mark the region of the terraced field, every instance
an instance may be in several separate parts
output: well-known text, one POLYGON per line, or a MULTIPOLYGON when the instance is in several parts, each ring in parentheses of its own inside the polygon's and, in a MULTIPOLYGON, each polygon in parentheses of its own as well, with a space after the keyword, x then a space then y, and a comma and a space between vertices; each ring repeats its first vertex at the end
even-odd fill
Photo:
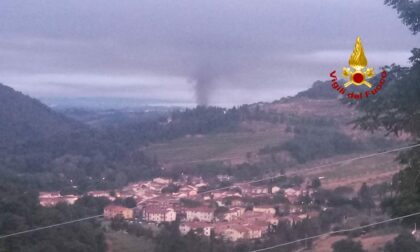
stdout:
MULTIPOLYGON (((374 252, 381 251, 380 249, 388 242, 393 240, 398 234, 389 234, 385 235, 371 236, 365 237, 361 237, 354 240, 361 242, 364 249, 368 252, 374 252)), ((320 239, 316 241, 313 246, 315 248, 311 250, 304 250, 304 252, 331 252, 333 251, 331 247, 333 243, 342 239, 346 239, 346 236, 331 236, 324 239, 320 239)))
POLYGON ((190 136, 177 139, 164 143, 152 145, 145 149, 146 153, 151 154, 155 154, 160 161, 165 164, 181 164, 196 163, 212 161, 228 161, 233 164, 247 162, 247 153, 257 153, 262 148, 268 145, 275 145, 290 138, 291 134, 285 134, 284 129, 285 125, 277 125, 277 127, 273 127, 255 132, 244 132, 217 134, 211 135, 190 136))
MULTIPOLYGON (((143 149, 148 155, 155 155, 165 168, 177 165, 193 165, 207 162, 220 161, 231 164, 238 164, 246 162, 255 163, 270 157, 259 155, 259 150, 267 146, 276 146, 289 140, 293 137, 293 133, 289 132, 287 122, 280 124, 275 124, 259 121, 247 121, 242 123, 239 131, 226 133, 202 135, 191 135, 162 143, 152 144, 143 149)), ((325 177, 321 183, 327 188, 333 188, 339 186, 348 186, 357 187, 364 182, 371 184, 389 180, 401 167, 394 160, 397 153, 368 158, 343 164, 313 169, 314 167, 376 152, 372 149, 368 151, 318 160, 302 165, 298 165, 286 169, 289 175, 296 174, 311 178, 318 177, 325 177)), ((298 98, 286 102, 270 103, 264 104, 262 108, 267 112, 282 113, 303 117, 328 118, 335 121, 340 132, 348 136, 356 143, 365 144, 371 133, 358 129, 354 129, 352 125, 348 124, 350 120, 355 118, 356 112, 334 99, 324 100, 315 100, 298 98)), ((285 151, 277 154, 276 161, 285 162, 289 165, 295 163, 290 154, 285 151)), ((383 137, 383 132, 376 132, 374 136, 379 138, 383 137)))
POLYGON ((364 182, 370 184, 374 184, 390 180, 394 174, 402 168, 395 160, 397 153, 389 154, 373 157, 363 159, 345 163, 339 165, 335 165, 319 168, 310 168, 337 162, 341 160, 345 160, 364 155, 365 154, 356 154, 343 156, 327 159, 312 163, 293 171, 290 171, 289 174, 295 174, 311 178, 319 177, 323 177, 322 182, 323 187, 328 188, 334 188, 340 186, 349 186, 357 188, 364 182))

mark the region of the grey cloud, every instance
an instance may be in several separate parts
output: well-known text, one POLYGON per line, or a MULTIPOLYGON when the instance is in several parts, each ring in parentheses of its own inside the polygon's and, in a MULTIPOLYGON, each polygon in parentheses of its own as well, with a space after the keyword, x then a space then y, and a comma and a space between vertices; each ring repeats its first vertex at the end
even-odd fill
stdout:
POLYGON ((283 95, 290 95, 309 86, 315 80, 328 78, 328 72, 333 68, 341 68, 347 61, 357 35, 361 35, 369 61, 373 64, 405 63, 410 49, 418 44, 419 37, 412 36, 406 27, 400 23, 394 10, 383 5, 382 1, 357 1, 261 0, 219 0, 207 1, 193 0, 163 1, 149 0, 106 1, 94 0, 84 1, 80 0, 68 1, 42 0, 34 2, 19 0, 1 0, 0 5, 0 58, 0 81, 38 96, 60 95, 60 89, 73 96, 81 96, 86 92, 99 96, 107 95, 132 96, 135 91, 141 98, 147 93, 158 98, 178 96, 188 104, 195 94, 197 103, 224 104, 235 104, 277 99, 283 95), (45 83, 49 87, 40 90, 36 87, 45 83), (99 86, 108 91, 101 93, 99 86), (147 88, 151 85, 157 89, 147 88))

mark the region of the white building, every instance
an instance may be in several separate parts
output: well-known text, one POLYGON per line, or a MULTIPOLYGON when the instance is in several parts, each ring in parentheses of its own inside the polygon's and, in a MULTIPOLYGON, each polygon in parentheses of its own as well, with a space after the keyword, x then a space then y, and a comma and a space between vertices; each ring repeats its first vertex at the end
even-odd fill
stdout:
POLYGON ((286 190, 285 188, 285 193, 286 197, 297 197, 301 195, 301 191, 299 190, 298 190, 291 188, 287 188, 286 190))
POLYGON ((243 185, 240 185, 239 188, 241 189, 242 195, 259 195, 268 194, 268 186, 254 186, 247 184, 243 185))
POLYGON ((262 205, 260 206, 254 206, 253 211, 259 213, 264 213, 272 215, 275 215, 276 213, 276 209, 272 206, 266 205, 262 205))
POLYGON ((115 197, 111 196, 110 192, 108 191, 91 191, 87 193, 89 196, 96 197, 103 197, 107 198, 112 201, 115 200, 115 197))
POLYGON ((153 182, 160 184, 167 185, 171 183, 172 181, 171 179, 163 178, 157 177, 159 178, 155 178, 154 177, 153 182))
POLYGON ((273 186, 271 192, 272 190, 273 195, 274 194, 278 192, 281 191, 281 188, 277 186, 273 186))
POLYGON ((154 222, 158 223, 165 222, 172 222, 176 220, 176 213, 173 208, 165 206, 156 205, 152 205, 150 206, 146 206, 143 210, 143 220, 147 221, 148 222, 154 222))
POLYGON ((186 220, 189 221, 193 221, 195 220, 209 222, 213 221, 214 217, 214 209, 213 209, 206 207, 198 207, 196 208, 190 208, 186 209, 186 220))
POLYGON ((75 195, 67 195, 61 196, 59 192, 40 192, 39 195, 39 199, 40 205, 44 206, 45 207, 51 207, 56 205, 59 203, 65 203, 70 205, 75 203, 79 198, 79 196, 75 195))
POLYGON ((61 197, 61 196, 60 192, 56 191, 57 192, 39 192, 39 198, 52 198, 61 197))
POLYGON ((222 234, 222 236, 226 239, 231 241, 235 241, 246 238, 248 233, 248 229, 247 228, 240 225, 235 225, 228 227, 222 234))
POLYGON ((241 207, 236 207, 229 209, 229 211, 228 212, 224 214, 223 219, 229 221, 231 221, 238 217, 239 217, 244 214, 245 210, 245 208, 241 207))
POLYGON ((209 237, 213 228, 212 224, 200 222, 186 222, 181 224, 180 224, 179 228, 180 232, 182 235, 186 235, 188 232, 193 231, 197 233, 202 232, 203 235, 209 237))

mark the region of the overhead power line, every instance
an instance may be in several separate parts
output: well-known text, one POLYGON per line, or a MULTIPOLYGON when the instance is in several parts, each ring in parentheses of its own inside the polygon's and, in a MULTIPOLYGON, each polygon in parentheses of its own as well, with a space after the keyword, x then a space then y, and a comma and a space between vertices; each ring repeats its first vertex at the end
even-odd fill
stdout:
MULTIPOLYGON (((323 168, 335 165, 351 162, 358 160, 364 159, 387 154, 404 150, 420 147, 420 144, 415 144, 407 146, 396 148, 389 150, 370 154, 339 161, 317 166, 311 168, 305 169, 307 170, 323 168)), ((96 215, 78 219, 76 219, 56 224, 39 227, 0 236, 0 239, 4 239, 25 234, 43 230, 56 227, 62 226, 97 218, 103 217, 103 214, 99 215, 96 215)), ((241 185, 250 184, 269 180, 277 178, 284 176, 285 175, 277 175, 261 179, 248 181, 248 182, 241 183, 234 185, 215 189, 204 191, 197 194, 203 194, 232 188, 241 185)), ((293 243, 298 242, 303 240, 301 239, 293 242, 293 243)), ((311 238, 315 238, 320 236, 310 237, 311 238)), ((412 215, 416 215, 420 213, 416 213, 412 215)), ((258 251, 264 251, 262 250, 255 250, 258 251)), ((397 218, 403 218, 402 216, 397 218)), ((284 247, 285 245, 280 244, 284 247)), ((339 232, 344 232, 343 230, 339 232)), ((304 239, 310 239, 306 238, 304 239)))
POLYGON ((16 236, 24 234, 38 231, 47 229, 61 226, 75 223, 98 218, 103 217, 103 214, 99 215, 91 216, 73 220, 68 221, 51 225, 30 229, 23 231, 9 234, 0 236, 0 239, 4 239, 10 237, 16 236))
MULTIPOLYGON (((379 152, 374 153, 362 156, 351 158, 334 162, 326 164, 315 166, 310 168, 304 169, 306 171, 318 169, 332 166, 336 165, 340 165, 340 164, 353 162, 359 160, 365 159, 373 157, 387 154, 404 150, 411 149, 416 147, 420 147, 420 144, 413 144, 415 145, 406 146, 393 149, 385 151, 379 152)), ((254 180, 249 181, 241 183, 237 183, 235 186, 228 186, 205 191, 201 193, 207 193, 231 188, 240 185, 256 183, 265 181, 277 178, 284 176, 285 175, 275 175, 277 176, 272 176, 265 178, 254 180)))
POLYGON ((339 230, 335 231, 332 231, 317 235, 300 239, 295 240, 288 242, 283 243, 268 247, 255 250, 250 251, 252 252, 257 252, 266 251, 277 248, 282 247, 300 242, 331 235, 336 234, 344 233, 358 230, 363 229, 369 227, 375 226, 386 223, 395 221, 414 216, 419 215, 420 215, 420 212, 415 212, 417 213, 414 213, 402 216, 389 219, 382 221, 369 224, 357 227, 346 229, 339 230))

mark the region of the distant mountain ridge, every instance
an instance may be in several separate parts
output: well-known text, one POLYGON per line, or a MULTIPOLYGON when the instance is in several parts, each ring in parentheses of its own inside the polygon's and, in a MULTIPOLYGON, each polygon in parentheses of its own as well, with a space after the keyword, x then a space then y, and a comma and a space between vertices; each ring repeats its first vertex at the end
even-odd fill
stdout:
POLYGON ((301 98, 299 97, 304 97, 312 99, 333 99, 338 97, 339 95, 336 91, 332 89, 330 85, 332 83, 329 81, 321 81, 317 80, 319 81, 314 82, 310 88, 306 90, 300 92, 294 97, 301 98))
MULTIPOLYGON (((331 80, 325 81, 320 81, 318 80, 313 83, 311 87, 306 90, 300 92, 293 98, 301 98, 303 97, 311 99, 334 99, 342 97, 342 95, 331 87, 331 80)), ((350 93, 353 92, 364 92, 370 89, 363 85, 361 86, 350 85, 350 86, 346 88, 346 92, 350 93)), ((368 80, 375 86, 379 82, 380 78, 380 74, 368 80)), ((347 81, 340 79, 336 82, 341 86, 347 81)))

